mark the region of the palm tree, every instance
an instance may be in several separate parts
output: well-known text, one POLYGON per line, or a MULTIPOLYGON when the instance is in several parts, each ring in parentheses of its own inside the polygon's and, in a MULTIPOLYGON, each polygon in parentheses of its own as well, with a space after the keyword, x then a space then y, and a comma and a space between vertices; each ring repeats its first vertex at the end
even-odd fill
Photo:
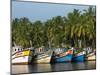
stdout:
POLYGON ((95 48, 96 47, 95 43, 96 45, 96 20, 95 15, 96 17, 95 11, 95 7, 90 7, 86 10, 85 10, 82 12, 76 9, 72 10, 74 11, 68 13, 68 15, 63 17, 59 16, 54 17, 50 19, 45 22, 42 23, 41 21, 36 21, 33 23, 28 20, 30 19, 23 17, 25 18, 21 18, 19 19, 15 18, 12 22, 12 42, 14 42, 14 44, 23 46, 24 47, 28 47, 32 46, 37 47, 43 46, 51 48, 49 47, 62 47, 66 45, 67 46, 81 47, 85 47, 90 46, 95 48))
POLYGON ((74 9, 72 13, 71 11, 68 15, 67 20, 67 24, 69 25, 68 28, 69 31, 68 32, 71 39, 71 42, 72 46, 77 46, 77 40, 78 40, 82 41, 80 40, 81 36, 81 27, 82 29, 80 18, 81 15, 79 14, 82 12, 78 11, 80 10, 74 9))
POLYGON ((95 12, 95 7, 90 6, 87 10, 86 9, 84 14, 83 14, 86 21, 85 23, 86 27, 86 31, 88 32, 86 32, 88 39, 89 40, 91 40, 89 41, 94 40, 90 43, 94 44, 91 46, 95 46, 96 42, 95 44, 96 40, 95 42, 96 36, 96 29, 95 18, 96 20, 95 15, 96 15, 95 12))
POLYGON ((39 47, 43 45, 43 26, 41 21, 37 21, 33 23, 33 29, 32 33, 33 37, 33 42, 35 47, 39 47))
POLYGON ((12 37, 14 42, 18 45, 20 45, 24 47, 29 47, 30 45, 29 41, 30 39, 30 29, 31 31, 30 27, 31 29, 30 24, 30 22, 27 18, 23 17, 25 18, 17 19, 13 20, 12 25, 13 28, 12 33, 13 37, 12 37), (27 31, 26 32, 26 30, 27 30, 27 31))

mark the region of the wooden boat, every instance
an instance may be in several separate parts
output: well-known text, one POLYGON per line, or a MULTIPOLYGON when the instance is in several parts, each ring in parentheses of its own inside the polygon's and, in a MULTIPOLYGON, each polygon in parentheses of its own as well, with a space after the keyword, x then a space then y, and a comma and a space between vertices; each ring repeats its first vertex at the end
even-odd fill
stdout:
POLYGON ((12 64, 30 64, 33 56, 34 56, 34 53, 32 49, 23 49, 22 47, 18 46, 14 47, 13 46, 12 53, 11 57, 12 56, 11 62, 12 60, 12 64))
POLYGON ((40 48, 36 50, 39 51, 35 53, 35 58, 33 59, 33 63, 42 63, 42 64, 46 63, 50 63, 51 61, 51 59, 53 51, 49 50, 47 52, 44 48, 40 48))
POLYGON ((73 50, 71 49, 67 49, 69 50, 64 51, 66 50, 63 50, 64 52, 58 54, 54 52, 52 59, 52 62, 57 63, 64 62, 68 62, 72 60, 73 50))
POLYGON ((87 56, 87 60, 96 60, 96 55, 93 55, 88 57, 87 56))
POLYGON ((88 61, 92 60, 96 60, 96 51, 95 51, 91 53, 86 56, 86 60, 90 60, 88 61))
POLYGON ((77 62, 83 62, 85 59, 85 53, 86 52, 82 51, 81 52, 74 54, 73 55, 72 61, 77 62))
POLYGON ((83 62, 85 59, 85 51, 83 49, 79 48, 74 48, 74 51, 72 61, 77 62, 83 62))

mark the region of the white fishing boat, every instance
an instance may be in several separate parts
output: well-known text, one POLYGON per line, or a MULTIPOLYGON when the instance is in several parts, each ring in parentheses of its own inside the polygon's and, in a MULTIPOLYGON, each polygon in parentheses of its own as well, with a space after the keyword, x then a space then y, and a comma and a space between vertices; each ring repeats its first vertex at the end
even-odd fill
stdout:
POLYGON ((86 59, 89 60, 96 60, 96 55, 91 55, 93 56, 90 56, 86 59))
POLYGON ((86 60, 96 60, 96 55, 93 51, 93 53, 88 54, 86 60))
POLYGON ((51 59, 53 51, 49 50, 47 51, 43 48, 40 48, 36 49, 37 53, 36 51, 36 56, 34 60, 34 63, 43 63, 41 64, 46 63, 50 63, 51 61, 51 59))
POLYGON ((33 56, 34 56, 33 51, 33 50, 29 48, 25 49, 24 50, 21 46, 17 46, 12 48, 12 53, 11 58, 12 56, 11 60, 12 64, 30 64, 33 56))
POLYGON ((86 56, 86 60, 96 60, 96 50, 94 50, 94 51, 90 53, 86 56))

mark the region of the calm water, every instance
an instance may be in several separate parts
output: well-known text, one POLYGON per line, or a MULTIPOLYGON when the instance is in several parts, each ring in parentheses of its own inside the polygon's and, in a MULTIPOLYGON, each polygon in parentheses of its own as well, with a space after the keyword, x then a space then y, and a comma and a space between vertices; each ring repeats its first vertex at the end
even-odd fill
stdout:
POLYGON ((96 62, 94 61, 86 61, 88 62, 84 62, 72 63, 63 63, 49 64, 41 64, 27 65, 12 65, 12 74, 25 73, 32 73, 45 72, 49 72, 62 71, 67 71, 78 70, 82 70, 86 69, 84 70, 95 69, 96 67, 96 62))

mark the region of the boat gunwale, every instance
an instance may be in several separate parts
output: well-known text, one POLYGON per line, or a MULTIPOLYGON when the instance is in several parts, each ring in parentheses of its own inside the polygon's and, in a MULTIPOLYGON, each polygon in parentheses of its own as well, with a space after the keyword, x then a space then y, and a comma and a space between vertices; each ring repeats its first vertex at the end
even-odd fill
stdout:
POLYGON ((32 57, 31 55, 25 55, 21 56, 18 56, 11 59, 14 60, 16 58, 23 57, 27 56, 32 57))
POLYGON ((24 52, 25 51, 29 51, 34 52, 31 50, 27 50, 29 49, 26 50, 18 51, 13 54, 12 55, 12 56, 16 54, 17 53, 24 52))

